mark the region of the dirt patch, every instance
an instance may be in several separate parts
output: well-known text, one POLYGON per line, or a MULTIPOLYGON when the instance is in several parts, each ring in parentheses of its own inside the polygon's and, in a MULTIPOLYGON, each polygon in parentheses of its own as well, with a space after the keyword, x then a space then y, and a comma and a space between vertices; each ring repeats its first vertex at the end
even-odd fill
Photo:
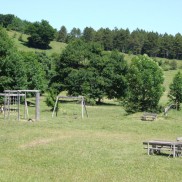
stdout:
POLYGON ((116 140, 116 141, 120 140, 125 143, 126 142, 131 141, 134 139, 129 135, 131 134, 125 133, 118 133, 102 132, 98 132, 80 131, 74 131, 72 132, 66 132, 59 134, 61 133, 54 133, 54 136, 50 136, 50 138, 41 138, 37 139, 25 144, 21 145, 20 146, 21 149, 24 149, 36 147, 44 145, 47 145, 51 143, 56 142, 67 139, 79 139, 77 140, 84 139, 93 140, 97 139, 106 140, 116 140))
POLYGON ((71 136, 59 136, 58 138, 54 138, 44 139, 38 139, 22 145, 19 147, 22 149, 31 148, 36 147, 42 145, 46 145, 51 143, 62 139, 68 138, 71 136))

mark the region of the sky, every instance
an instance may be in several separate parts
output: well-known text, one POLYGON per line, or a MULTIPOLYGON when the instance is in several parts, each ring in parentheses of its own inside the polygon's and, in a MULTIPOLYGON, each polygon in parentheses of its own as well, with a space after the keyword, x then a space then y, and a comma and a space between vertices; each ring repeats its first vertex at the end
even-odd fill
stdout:
POLYGON ((64 25, 69 33, 72 28, 79 28, 83 31, 84 27, 91 27, 97 30, 101 28, 108 28, 112 30, 115 28, 121 29, 126 29, 128 28, 131 32, 137 28, 142 29, 146 31, 152 31, 157 32, 162 34, 166 33, 174 35, 178 33, 182 34, 182 0, 0 0, 0 14, 13 14, 23 20, 26 20, 32 22, 44 20, 48 21, 52 27, 58 30, 64 25))

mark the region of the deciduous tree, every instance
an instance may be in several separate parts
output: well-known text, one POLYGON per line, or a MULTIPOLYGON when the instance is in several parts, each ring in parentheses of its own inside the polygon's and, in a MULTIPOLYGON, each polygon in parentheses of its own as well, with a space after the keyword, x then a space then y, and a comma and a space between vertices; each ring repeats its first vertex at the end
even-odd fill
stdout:
POLYGON ((49 48, 49 44, 54 38, 55 31, 51 25, 45 20, 40 21, 42 22, 36 22, 30 25, 28 31, 30 35, 30 37, 28 39, 28 45, 32 47, 43 49, 45 49, 49 48))
POLYGON ((175 76, 171 85, 170 86, 170 90, 169 95, 168 95, 171 100, 176 104, 177 110, 180 110, 180 103, 182 103, 182 76, 181 72, 178 72, 175 76))
POLYGON ((163 75, 162 69, 158 66, 158 63, 157 63, 147 56, 145 55, 143 56, 138 56, 134 58, 133 59, 128 71, 127 78, 128 87, 126 100, 125 101, 125 108, 127 112, 148 111, 156 111, 158 108, 158 103, 162 95, 163 91, 164 90, 162 85, 164 80, 163 75))

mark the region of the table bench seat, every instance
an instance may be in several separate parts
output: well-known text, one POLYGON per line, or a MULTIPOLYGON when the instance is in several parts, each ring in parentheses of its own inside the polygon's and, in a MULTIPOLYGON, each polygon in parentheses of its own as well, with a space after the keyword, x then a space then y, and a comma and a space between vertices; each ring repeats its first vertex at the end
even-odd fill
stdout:
POLYGON ((155 113, 145 113, 147 112, 143 113, 142 117, 141 115, 141 120, 147 121, 148 120, 152 121, 156 119, 157 118, 157 114, 155 113))
POLYGON ((148 155, 155 154, 160 154, 163 150, 164 152, 166 151, 170 152, 169 156, 172 155, 173 157, 177 156, 181 156, 182 152, 182 142, 178 142, 164 141, 146 141, 148 142, 143 142, 143 145, 145 145, 144 149, 148 149, 147 150, 148 155))

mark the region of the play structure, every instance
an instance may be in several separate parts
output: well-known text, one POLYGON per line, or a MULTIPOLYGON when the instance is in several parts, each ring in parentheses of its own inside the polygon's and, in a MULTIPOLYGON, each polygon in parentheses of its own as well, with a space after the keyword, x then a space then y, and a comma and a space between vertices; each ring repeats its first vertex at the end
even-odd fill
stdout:
POLYGON ((1 111, 4 115, 4 118, 5 120, 16 119, 19 121, 20 121, 22 113, 23 112, 24 112, 24 114, 23 118, 25 119, 29 118, 28 108, 27 101, 27 93, 35 93, 35 118, 34 118, 37 122, 40 118, 40 91, 38 90, 5 90, 4 93, 0 93, 0 97, 3 97, 3 103, 1 106, 1 111), (24 104, 21 103, 23 99, 24 103, 24 104), (24 111, 22 111, 23 109, 24 111))
POLYGON ((81 102, 81 117, 84 118, 84 110, 88 118, 87 108, 86 110, 86 108, 85 101, 83 96, 77 96, 79 97, 73 96, 57 96, 56 100, 52 114, 52 118, 53 118, 56 111, 56 115, 57 117, 58 109, 58 105, 62 98, 63 101, 63 99, 66 100, 76 100, 81 102))

